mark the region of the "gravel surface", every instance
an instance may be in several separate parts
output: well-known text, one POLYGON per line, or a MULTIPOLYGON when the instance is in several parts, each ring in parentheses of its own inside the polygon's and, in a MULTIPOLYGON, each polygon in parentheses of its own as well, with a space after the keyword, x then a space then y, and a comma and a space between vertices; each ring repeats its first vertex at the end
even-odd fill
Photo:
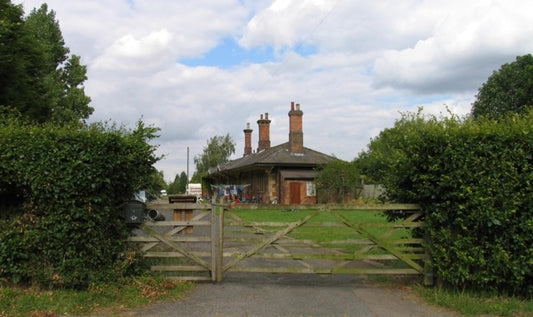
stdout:
POLYGON ((124 312, 123 316, 208 316, 212 317, 231 316, 392 316, 440 316, 445 317, 460 315, 427 305, 406 287, 391 288, 374 284, 367 278, 360 276, 332 275, 322 276, 317 275, 257 274, 229 273, 222 283, 200 283, 181 300, 158 303, 146 308, 124 312))

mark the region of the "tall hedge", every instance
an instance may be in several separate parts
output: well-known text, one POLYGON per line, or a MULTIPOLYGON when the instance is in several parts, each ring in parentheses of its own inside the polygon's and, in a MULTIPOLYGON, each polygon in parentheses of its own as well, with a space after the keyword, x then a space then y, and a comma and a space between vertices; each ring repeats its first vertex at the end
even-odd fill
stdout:
POLYGON ((363 156, 380 174, 390 199, 403 202, 419 202, 427 213, 426 220, 435 270, 440 281, 455 287, 496 291, 501 293, 533 296, 533 112, 523 116, 511 115, 498 121, 450 118, 446 119, 426 118, 419 115, 406 115, 392 128, 383 131, 370 145, 370 151, 363 156))
POLYGON ((122 204, 128 200, 136 190, 142 189, 153 169, 152 165, 159 159, 154 153, 155 147, 147 142, 154 137, 155 128, 145 126, 141 121, 135 130, 131 130, 98 124, 90 126, 58 126, 50 125, 38 126, 25 124, 15 119, 5 119, 0 121, 0 236, 0 280, 33 283, 54 287, 84 288, 93 282, 115 279, 126 272, 133 260, 127 250, 126 240, 128 229, 120 215, 122 204))

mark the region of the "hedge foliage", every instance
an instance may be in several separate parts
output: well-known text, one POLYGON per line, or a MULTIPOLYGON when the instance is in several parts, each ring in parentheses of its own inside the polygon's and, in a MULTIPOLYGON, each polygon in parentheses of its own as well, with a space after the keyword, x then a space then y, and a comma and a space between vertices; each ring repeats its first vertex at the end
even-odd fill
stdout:
POLYGON ((419 202, 427 213, 426 220, 435 270, 440 281, 455 287, 494 291, 533 297, 533 111, 523 116, 512 114, 498 121, 485 119, 475 120, 471 119, 424 117, 419 114, 409 114, 398 120, 393 128, 385 130, 369 145, 370 150, 360 157, 369 172, 374 172, 386 187, 390 199, 402 202, 419 202))
POLYGON ((84 126, 29 125, 12 118, 0 118, 0 240, 0 280, 16 282, 35 283, 48 287, 84 288, 91 283, 120 277, 133 267, 134 259, 133 253, 128 253, 126 241, 128 229, 120 215, 122 204, 130 199, 136 190, 142 189, 153 170, 153 165, 159 158, 154 154, 155 148, 147 142, 153 138, 157 129, 145 126, 140 120, 135 130, 103 124, 84 126))

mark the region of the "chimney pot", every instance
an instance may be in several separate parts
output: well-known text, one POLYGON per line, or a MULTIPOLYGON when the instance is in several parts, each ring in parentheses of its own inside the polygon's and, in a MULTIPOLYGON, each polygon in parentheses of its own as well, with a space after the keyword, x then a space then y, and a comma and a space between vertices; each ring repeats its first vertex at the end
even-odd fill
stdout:
POLYGON ((246 156, 252 154, 251 140, 251 136, 253 131, 250 127, 250 123, 248 122, 246 125, 246 129, 243 130, 243 131, 245 135, 245 140, 244 155, 242 156, 246 156))
POLYGON ((298 155, 303 155, 304 151, 303 146, 303 121, 302 119, 303 113, 300 108, 300 103, 296 104, 296 109, 294 109, 294 102, 291 102, 291 110, 289 113, 289 150, 291 154, 298 155))
POLYGON ((259 138, 257 152, 259 152, 262 150, 270 148, 270 122, 271 122, 268 117, 268 113, 265 113, 265 115, 261 114, 260 118, 261 119, 257 121, 259 129, 259 138))

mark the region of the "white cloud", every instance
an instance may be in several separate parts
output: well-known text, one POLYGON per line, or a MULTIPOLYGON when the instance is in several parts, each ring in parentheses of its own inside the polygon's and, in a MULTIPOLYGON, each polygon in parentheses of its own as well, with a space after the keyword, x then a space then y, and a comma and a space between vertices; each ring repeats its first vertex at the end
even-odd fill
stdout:
POLYGON ((289 0, 276 0, 267 8, 256 15, 249 21, 239 42, 242 45, 247 48, 256 46, 271 45, 278 50, 286 46, 291 46, 298 42, 307 41, 306 37, 317 27, 335 5, 334 1, 312 0, 301 1, 289 0))
MULTIPOLYGON (((112 120, 133 126, 140 118, 161 128, 158 152, 167 156, 156 167, 164 170, 167 180, 172 180, 176 174, 186 170, 186 148, 190 148, 190 160, 201 152, 209 137, 228 134, 237 142, 235 158, 242 156, 244 137, 242 130, 249 121, 254 129, 253 148, 257 146, 257 121, 261 113, 269 112, 271 120, 271 141, 273 145, 288 141, 288 109, 291 101, 300 102, 304 115, 304 141, 306 146, 350 161, 383 129, 392 125, 402 111, 416 111, 420 105, 430 114, 446 113, 446 106, 459 115, 467 114, 478 88, 493 71, 516 57, 533 51, 533 25, 530 21, 533 2, 514 0, 475 1, 449 0, 364 1, 360 0, 223 0, 179 1, 147 0, 123 1, 47 0, 50 9, 55 9, 67 46, 89 66, 86 90, 96 111, 90 120, 112 120), (185 58, 201 58, 227 38, 235 40, 245 48, 272 48, 277 51, 272 60, 260 63, 247 62, 231 67, 189 67, 180 62, 185 58), (297 53, 302 46, 314 48, 311 55, 303 56, 297 53)), ((27 12, 42 3, 38 0, 23 0, 27 12)))
POLYGON ((169 48, 172 39, 172 35, 166 28, 161 30, 152 32, 145 36, 138 38, 131 34, 124 35, 115 41, 103 54, 96 58, 91 67, 97 70, 104 71, 118 71, 131 73, 136 71, 141 72, 153 72, 163 69, 173 62, 173 57, 169 48))
POLYGON ((159 31, 155 31, 140 39, 136 39, 133 35, 129 34, 122 37, 115 42, 109 49, 109 53, 118 57, 130 57, 134 58, 143 57, 151 57, 167 48, 172 38, 172 34, 166 29, 162 29, 159 31))
POLYGON ((530 53, 533 49, 533 42, 530 37, 533 33, 533 26, 530 21, 530 13, 533 9, 533 3, 521 1, 499 1, 483 2, 469 2, 451 3, 448 13, 443 15, 435 26, 431 36, 419 40, 414 46, 398 50, 387 50, 375 61, 375 86, 388 86, 411 90, 418 93, 468 91, 479 87, 494 69, 494 65, 499 65, 514 59, 518 55, 530 53))

